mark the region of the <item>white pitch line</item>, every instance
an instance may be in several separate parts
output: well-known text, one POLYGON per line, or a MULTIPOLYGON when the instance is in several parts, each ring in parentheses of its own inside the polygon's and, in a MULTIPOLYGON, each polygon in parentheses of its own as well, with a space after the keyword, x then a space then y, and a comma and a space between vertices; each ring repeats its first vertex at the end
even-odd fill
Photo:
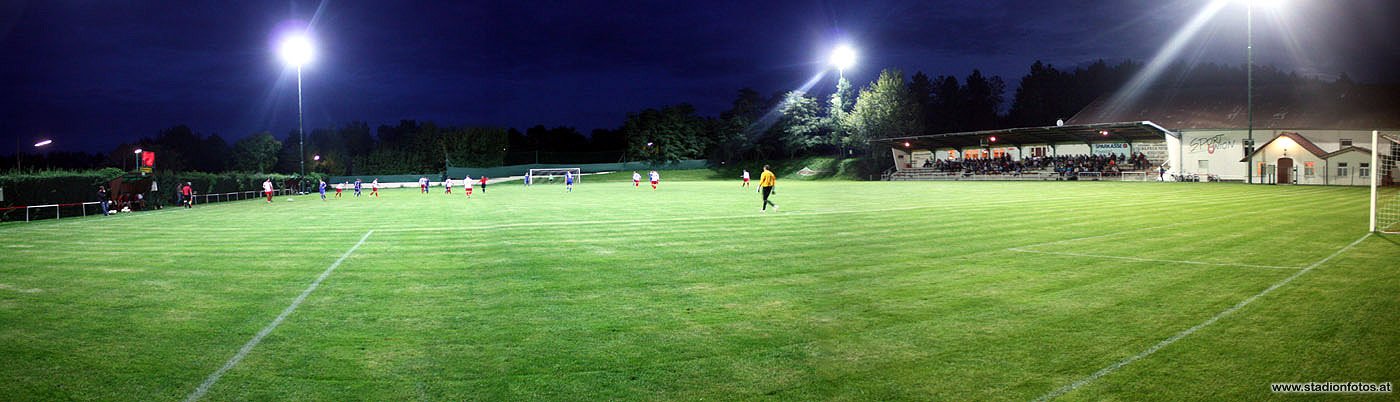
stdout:
POLYGON ((1261 297, 1266 295, 1347 251, 1371 236, 1373 233, 1368 233, 1360 238, 1326 257, 1307 266, 1290 276, 1274 284, 1260 292, 1216 314, 1207 320, 1180 332, 1168 338, 1137 354, 1105 367, 1088 376, 1054 390, 1034 400, 1040 402, 1052 400, 1114 372, 1127 365, 1149 356, 1162 349, 1198 331, 1239 310, 1261 297))
POLYGON ((235 366, 292 313, 296 310, 303 301, 347 258, 370 237, 374 230, 368 230, 358 242, 341 256, 324 271, 270 323, 262 329, 251 339, 240 348, 238 352, 221 367, 213 373, 193 392, 184 400, 188 402, 198 401, 224 374, 235 366))
POLYGON ((1294 266, 1279 266, 1231 263, 1220 263, 1197 261, 1156 259, 1133 257, 1077 253, 1031 250, 1020 248, 1007 248, 1008 251, 1054 255, 1099 258, 1115 259, 1144 262, 1155 262, 1199 265, 1237 267, 1296 270, 1302 268, 1294 266))

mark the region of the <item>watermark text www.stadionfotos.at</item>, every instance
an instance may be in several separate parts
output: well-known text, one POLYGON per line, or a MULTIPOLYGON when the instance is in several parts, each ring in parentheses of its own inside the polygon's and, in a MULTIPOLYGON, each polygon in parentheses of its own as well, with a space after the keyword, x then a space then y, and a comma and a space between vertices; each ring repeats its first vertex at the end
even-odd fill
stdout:
POLYGON ((1392 382, 1375 383, 1357 382, 1302 382, 1300 383, 1271 383, 1270 388, 1273 393, 1368 393, 1392 393, 1392 382))

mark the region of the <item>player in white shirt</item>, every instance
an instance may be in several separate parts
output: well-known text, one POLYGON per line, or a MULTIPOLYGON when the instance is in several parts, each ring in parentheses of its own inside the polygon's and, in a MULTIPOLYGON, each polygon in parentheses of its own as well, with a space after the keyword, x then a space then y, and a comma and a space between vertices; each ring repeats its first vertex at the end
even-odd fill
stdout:
POLYGON ((450 177, 449 177, 444 180, 445 194, 451 194, 452 186, 452 181, 450 177))
POLYGON ((471 177, 469 175, 465 176, 463 181, 464 185, 464 191, 467 197, 470 198, 472 194, 473 190, 473 185, 471 177))
POLYGON ((632 175, 632 178, 634 182, 634 188, 639 188, 641 178, 640 174, 635 171, 634 171, 632 175))
POLYGON ((741 188, 746 187, 748 187, 750 182, 750 172, 745 169, 744 171, 743 169, 742 177, 741 175, 742 181, 741 188))
POLYGON ((572 192, 574 181, 574 177, 571 172, 567 171, 566 170, 565 175, 566 192, 572 192))
POLYGON ((263 190, 266 195, 267 199, 266 203, 271 203, 273 194, 273 185, 270 178, 263 183, 263 190))
POLYGON ((379 197, 379 184, 377 178, 375 178, 371 183, 371 196, 373 196, 377 198, 379 197))
POLYGON ((654 191, 656 190, 659 182, 659 173, 654 170, 649 172, 650 183, 654 191))

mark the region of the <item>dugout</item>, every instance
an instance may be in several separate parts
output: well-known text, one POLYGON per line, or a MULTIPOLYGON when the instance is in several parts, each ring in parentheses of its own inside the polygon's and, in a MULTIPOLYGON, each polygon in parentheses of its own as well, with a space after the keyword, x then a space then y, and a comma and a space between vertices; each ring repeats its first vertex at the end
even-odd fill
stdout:
POLYGON ((110 180, 107 185, 109 197, 111 197, 113 210, 119 210, 124 207, 128 207, 132 210, 141 210, 158 207, 158 201, 152 198, 150 193, 154 176, 129 173, 110 180))

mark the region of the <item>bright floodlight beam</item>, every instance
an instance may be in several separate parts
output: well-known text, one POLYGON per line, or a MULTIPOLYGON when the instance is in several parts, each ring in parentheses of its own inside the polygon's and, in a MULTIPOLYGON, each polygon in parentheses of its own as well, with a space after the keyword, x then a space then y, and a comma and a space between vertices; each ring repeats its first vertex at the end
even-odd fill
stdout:
POLYGON ((855 64, 857 56, 855 49, 849 46, 844 44, 836 47, 832 52, 829 59, 829 63, 833 66, 837 68, 839 73, 844 76, 844 70, 845 70, 851 67, 855 64))
POLYGON ((308 63, 314 59, 314 48, 309 38, 303 35, 295 35, 285 38, 282 42, 279 49, 279 54, 285 63, 291 66, 299 68, 308 63))
POLYGON ((34 144, 34 147, 42 147, 50 144, 54 141, 50 140, 44 140, 34 144))
MULTIPOLYGON (((279 53, 284 62, 290 66, 295 67, 297 71, 298 111, 299 157, 299 161, 302 179, 306 176, 305 162, 302 93, 302 67, 314 59, 314 47, 310 39, 306 35, 296 34, 284 39, 279 49, 279 53)), ((297 186, 305 193, 305 182, 299 177, 297 186)))
POLYGON ((140 148, 136 148, 133 153, 135 154, 139 154, 142 153, 143 150, 140 148))

